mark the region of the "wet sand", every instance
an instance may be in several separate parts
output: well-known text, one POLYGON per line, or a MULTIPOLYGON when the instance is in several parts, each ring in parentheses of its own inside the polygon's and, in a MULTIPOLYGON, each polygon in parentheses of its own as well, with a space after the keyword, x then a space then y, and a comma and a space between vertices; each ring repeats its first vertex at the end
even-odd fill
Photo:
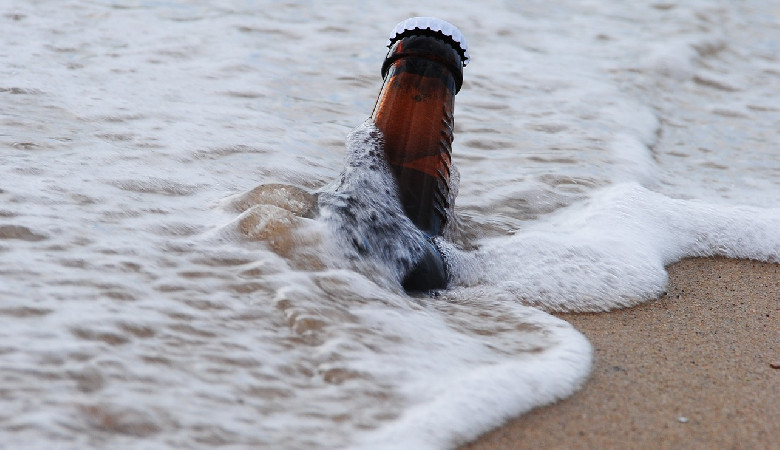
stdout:
POLYGON ((655 301, 629 309, 597 314, 558 314, 587 336, 594 348, 595 359, 591 377, 581 391, 569 398, 533 411, 482 436, 461 449, 577 448, 778 448, 780 441, 780 327, 778 323, 780 304, 780 265, 721 258, 697 258, 684 260, 668 267, 670 279, 666 294, 655 301))

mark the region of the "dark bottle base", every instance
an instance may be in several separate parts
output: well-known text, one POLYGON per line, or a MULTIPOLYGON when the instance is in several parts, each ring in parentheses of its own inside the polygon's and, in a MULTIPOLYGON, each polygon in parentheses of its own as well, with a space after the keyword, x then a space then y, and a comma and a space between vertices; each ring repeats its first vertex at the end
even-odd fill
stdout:
POLYGON ((402 282, 403 288, 408 292, 422 292, 443 289, 447 288, 448 279, 446 267, 442 256, 433 244, 429 242, 424 255, 405 277, 402 282))

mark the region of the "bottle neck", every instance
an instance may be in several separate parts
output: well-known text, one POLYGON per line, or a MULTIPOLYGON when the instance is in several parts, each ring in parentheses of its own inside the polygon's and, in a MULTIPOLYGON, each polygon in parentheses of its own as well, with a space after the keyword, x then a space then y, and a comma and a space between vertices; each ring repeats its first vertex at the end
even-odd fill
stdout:
POLYGON ((454 117, 454 98, 462 79, 462 65, 459 54, 446 42, 431 36, 415 35, 403 38, 393 45, 383 66, 384 82, 371 117, 379 129, 383 132, 385 141, 385 157, 398 183, 399 198, 406 214, 418 228, 431 235, 440 235, 446 223, 450 204, 451 143, 453 139, 454 117))

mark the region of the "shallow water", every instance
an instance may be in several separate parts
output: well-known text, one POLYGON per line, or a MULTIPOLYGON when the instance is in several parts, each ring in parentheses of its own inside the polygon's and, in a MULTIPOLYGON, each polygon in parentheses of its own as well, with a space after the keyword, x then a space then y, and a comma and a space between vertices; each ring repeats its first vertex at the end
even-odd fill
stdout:
POLYGON ((356 446, 449 447, 474 437, 510 416, 572 393, 586 380, 591 348, 581 333, 543 311, 605 310, 651 300, 666 288, 664 265, 684 257, 716 254, 780 262, 780 59, 780 9, 773 2, 659 2, 642 5, 618 2, 495 2, 450 6, 450 2, 396 2, 380 5, 345 2, 190 2, 138 1, 0 2, 0 325, 1 434, 9 448, 62 447, 166 448, 214 445, 299 448, 356 446), (472 57, 456 107, 454 157, 461 179, 455 209, 461 227, 448 245, 454 286, 434 297, 404 295, 392 270, 381 262, 352 257, 333 221, 309 216, 313 193, 339 177, 346 160, 345 137, 368 117, 381 85, 379 73, 387 34, 398 21, 413 15, 437 15, 457 25, 468 39, 472 57))

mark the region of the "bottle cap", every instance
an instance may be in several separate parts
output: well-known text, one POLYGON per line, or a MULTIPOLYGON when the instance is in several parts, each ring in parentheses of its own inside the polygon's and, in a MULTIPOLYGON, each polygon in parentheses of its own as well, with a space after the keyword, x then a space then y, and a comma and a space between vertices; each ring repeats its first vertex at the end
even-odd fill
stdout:
POLYGON ((468 64, 470 57, 466 40, 458 28, 451 24, 443 20, 433 17, 412 17, 397 24, 389 36, 388 47, 390 47, 398 40, 417 31, 428 31, 442 36, 453 45, 454 48, 460 53, 462 62, 464 67, 468 64))

